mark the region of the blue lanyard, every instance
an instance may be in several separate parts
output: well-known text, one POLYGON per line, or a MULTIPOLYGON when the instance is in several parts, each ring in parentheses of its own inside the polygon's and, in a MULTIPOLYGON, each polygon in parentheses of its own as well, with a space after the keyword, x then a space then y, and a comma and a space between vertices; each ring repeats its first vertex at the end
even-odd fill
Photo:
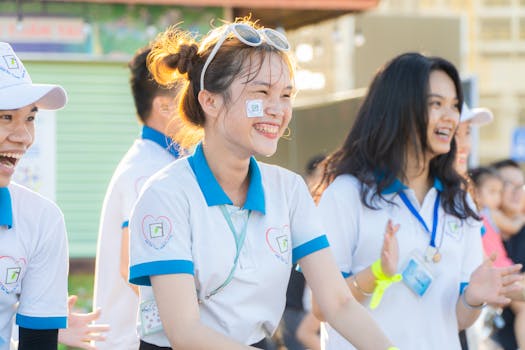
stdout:
POLYGON ((232 222, 231 217, 225 205, 221 205, 220 209, 229 226, 230 230, 233 235, 235 241, 236 247, 236 254, 234 260, 234 264, 226 280, 217 288, 204 297, 208 299, 219 292, 223 289, 230 283, 233 278, 234 273, 237 267, 240 253, 245 241, 248 223, 251 212, 251 210, 248 211, 248 215, 243 227, 239 235, 232 222))
POLYGON ((438 212, 439 206, 440 192, 437 193, 434 205, 433 213, 433 217, 432 232, 428 229, 428 227, 425 222, 416 209, 409 200, 404 192, 400 191, 398 193, 400 197, 406 206, 412 214, 420 223, 428 234, 430 234, 430 246, 436 248, 435 240, 437 228, 438 220, 438 212))

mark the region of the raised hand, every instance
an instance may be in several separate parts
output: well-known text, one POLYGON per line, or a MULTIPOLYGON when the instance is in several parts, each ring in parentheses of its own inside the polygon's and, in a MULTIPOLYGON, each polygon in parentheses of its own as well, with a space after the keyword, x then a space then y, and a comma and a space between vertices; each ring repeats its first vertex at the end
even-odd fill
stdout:
POLYGON ((73 295, 68 298, 68 328, 59 330, 59 343, 69 346, 89 350, 97 350, 96 346, 90 343, 94 341, 102 341, 106 338, 101 334, 109 330, 109 325, 100 325, 92 324, 92 322, 99 318, 101 310, 99 309, 93 312, 87 313, 77 313, 72 311, 77 300, 77 296, 73 295))
POLYGON ((399 229, 400 224, 393 225, 392 221, 389 219, 386 227, 383 244, 381 252, 381 266, 384 273, 389 276, 396 274, 397 270, 398 263, 399 257, 399 251, 397 239, 395 235, 399 229))
POLYGON ((471 305, 480 305, 485 303, 497 306, 504 306, 512 300, 506 296, 520 290, 523 286, 516 282, 524 279, 519 273, 522 266, 518 264, 507 267, 494 267, 493 264, 496 258, 496 254, 492 254, 489 258, 484 261, 472 274, 470 280, 465 296, 467 302, 471 305))

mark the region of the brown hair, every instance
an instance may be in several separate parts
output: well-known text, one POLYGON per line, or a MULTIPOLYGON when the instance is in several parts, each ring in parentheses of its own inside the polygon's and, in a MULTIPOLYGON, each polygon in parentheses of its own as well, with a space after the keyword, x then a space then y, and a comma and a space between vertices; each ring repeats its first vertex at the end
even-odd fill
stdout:
MULTIPOLYGON (((198 95, 200 91, 200 78, 203 67, 208 57, 223 33, 228 28, 229 24, 225 24, 211 31, 198 42, 190 33, 177 27, 171 27, 159 35, 152 45, 152 50, 148 57, 148 66, 155 80, 161 85, 181 84, 179 99, 179 116, 183 123, 182 129, 172 137, 184 148, 189 149, 203 138, 203 127, 205 123, 205 116, 198 100, 198 95)), ((230 33, 207 68, 204 79, 204 85, 207 91, 220 94, 226 103, 230 102, 230 87, 234 80, 240 76, 245 75, 248 80, 255 78, 265 57, 271 53, 276 53, 282 58, 293 77, 294 71, 294 65, 292 57, 286 52, 280 51, 265 42, 256 47, 249 46, 243 43, 230 33), (259 68, 254 71, 249 69, 258 64, 259 68)), ((242 23, 251 26, 256 29, 260 28, 257 23, 247 18, 236 19, 235 23, 242 23)))

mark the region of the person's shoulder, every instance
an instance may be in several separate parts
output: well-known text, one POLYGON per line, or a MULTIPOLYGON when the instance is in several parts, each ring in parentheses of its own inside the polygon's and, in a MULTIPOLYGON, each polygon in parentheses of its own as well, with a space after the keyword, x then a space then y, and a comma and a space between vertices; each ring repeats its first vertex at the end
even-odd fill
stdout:
POLYGON ((279 165, 266 163, 265 162, 257 161, 257 165, 258 165, 262 175, 265 176, 271 176, 286 177, 293 178, 300 177, 300 175, 289 169, 283 167, 279 165))
POLYGON ((193 182, 195 181, 193 172, 188 161, 188 156, 183 158, 180 158, 166 165, 152 175, 148 180, 146 184, 149 188, 154 188, 158 190, 163 189, 167 191, 173 189, 187 186, 189 182, 193 182))
POLYGON ((13 203, 16 205, 21 205, 23 209, 30 213, 35 214, 42 211, 51 212, 56 214, 62 216, 62 212, 56 203, 48 198, 35 191, 12 181, 8 187, 12 198, 13 203))
POLYGON ((350 174, 341 174, 335 178, 333 182, 328 185, 326 191, 332 191, 336 193, 348 193, 348 191, 357 192, 359 191, 361 186, 361 182, 354 176, 350 174))

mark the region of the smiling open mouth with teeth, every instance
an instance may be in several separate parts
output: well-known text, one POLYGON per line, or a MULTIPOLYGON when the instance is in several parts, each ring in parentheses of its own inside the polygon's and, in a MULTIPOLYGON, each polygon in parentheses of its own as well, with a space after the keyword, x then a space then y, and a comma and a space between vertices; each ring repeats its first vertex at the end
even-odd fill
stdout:
POLYGON ((435 130, 435 133, 442 136, 449 136, 450 134, 450 130, 448 129, 440 129, 442 128, 435 130))
POLYGON ((0 153, 0 164, 10 168, 14 168, 19 159, 22 157, 22 153, 0 153))

